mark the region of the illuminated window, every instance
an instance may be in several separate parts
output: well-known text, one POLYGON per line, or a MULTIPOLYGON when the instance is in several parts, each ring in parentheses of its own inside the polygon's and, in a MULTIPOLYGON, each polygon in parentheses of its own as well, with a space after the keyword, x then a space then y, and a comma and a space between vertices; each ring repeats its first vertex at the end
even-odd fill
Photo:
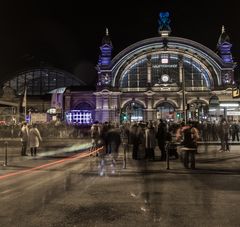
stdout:
POLYGON ((169 59, 167 54, 162 54, 161 57, 161 63, 164 64, 168 64, 169 63, 169 59))
POLYGON ((92 112, 89 110, 72 110, 68 112, 66 112, 66 120, 68 124, 92 124, 93 121, 92 116, 92 112))

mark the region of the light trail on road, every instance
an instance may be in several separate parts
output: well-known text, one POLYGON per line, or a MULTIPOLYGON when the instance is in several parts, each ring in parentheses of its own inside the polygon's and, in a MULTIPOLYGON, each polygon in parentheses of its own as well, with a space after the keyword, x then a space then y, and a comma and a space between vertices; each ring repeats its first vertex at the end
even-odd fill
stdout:
POLYGON ((56 150, 52 150, 42 153, 38 153, 40 154, 38 156, 42 157, 46 156, 57 155, 57 154, 73 152, 78 151, 89 149, 90 149, 92 145, 93 144, 89 142, 87 143, 80 143, 82 144, 77 143, 72 145, 73 146, 61 148, 56 150))
POLYGON ((78 159, 87 157, 93 155, 102 151, 103 149, 103 147, 98 148, 93 150, 87 150, 79 154, 75 154, 69 157, 55 161, 45 164, 31 168, 26 170, 22 170, 10 173, 0 176, 0 180, 2 180, 11 177, 17 176, 23 174, 31 173, 37 170, 44 169, 45 169, 52 166, 63 163, 71 161, 78 159))

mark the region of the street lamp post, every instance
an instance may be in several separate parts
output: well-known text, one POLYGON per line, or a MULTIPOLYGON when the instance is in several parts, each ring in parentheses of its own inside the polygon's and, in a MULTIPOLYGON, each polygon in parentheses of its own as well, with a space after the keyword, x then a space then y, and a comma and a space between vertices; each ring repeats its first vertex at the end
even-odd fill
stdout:
POLYGON ((182 99, 183 115, 183 119, 186 124, 187 117, 186 114, 186 101, 185 86, 185 77, 183 65, 183 61, 181 58, 180 63, 180 77, 182 80, 182 99))

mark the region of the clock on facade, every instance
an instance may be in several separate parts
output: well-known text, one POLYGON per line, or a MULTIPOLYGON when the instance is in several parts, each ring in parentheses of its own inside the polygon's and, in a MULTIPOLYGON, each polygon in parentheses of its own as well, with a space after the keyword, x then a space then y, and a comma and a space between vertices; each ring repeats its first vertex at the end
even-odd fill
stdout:
POLYGON ((164 73, 161 77, 162 82, 166 83, 167 82, 168 82, 170 78, 169 79, 169 75, 165 74, 164 73))

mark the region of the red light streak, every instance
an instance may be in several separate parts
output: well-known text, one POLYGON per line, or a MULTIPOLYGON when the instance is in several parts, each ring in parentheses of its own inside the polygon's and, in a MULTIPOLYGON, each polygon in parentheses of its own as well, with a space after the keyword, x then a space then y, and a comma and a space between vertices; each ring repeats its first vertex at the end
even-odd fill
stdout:
POLYGON ((22 170, 15 172, 10 173, 0 176, 0 180, 2 180, 11 177, 19 175, 24 174, 30 173, 37 170, 44 169, 50 167, 54 165, 60 164, 66 162, 72 161, 80 158, 84 158, 95 154, 103 150, 103 147, 98 148, 90 152, 88 150, 85 152, 71 156, 67 158, 62 159, 45 164, 38 166, 32 168, 27 170, 22 170))

